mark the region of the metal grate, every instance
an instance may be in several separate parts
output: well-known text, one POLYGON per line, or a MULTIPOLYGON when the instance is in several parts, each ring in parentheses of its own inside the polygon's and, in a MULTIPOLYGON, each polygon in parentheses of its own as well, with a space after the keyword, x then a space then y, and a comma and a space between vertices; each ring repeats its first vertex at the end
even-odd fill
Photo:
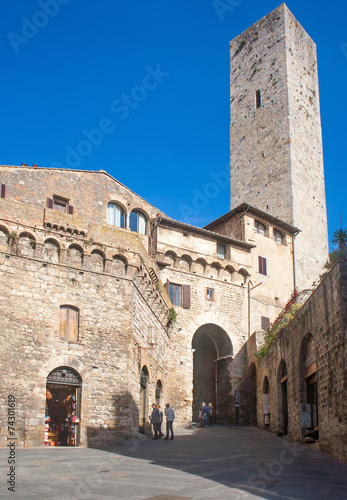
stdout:
POLYGON ((47 382, 72 385, 77 386, 81 386, 82 381, 79 375, 76 371, 69 367, 64 366, 55 369, 49 374, 47 378, 47 382))

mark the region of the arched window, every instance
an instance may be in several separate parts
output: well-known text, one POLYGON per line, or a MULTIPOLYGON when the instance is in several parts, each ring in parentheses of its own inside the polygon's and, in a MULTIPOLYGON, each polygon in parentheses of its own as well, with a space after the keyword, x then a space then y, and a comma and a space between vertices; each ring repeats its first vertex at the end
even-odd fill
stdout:
POLYGON ((121 206, 115 203, 109 203, 107 207, 107 223, 116 226, 116 227, 125 228, 125 219, 126 221, 125 213, 121 206))
POLYGON ((131 230, 140 234, 146 235, 147 233, 147 220, 144 214, 137 210, 135 210, 131 212, 130 217, 130 228, 131 230))
POLYGON ((274 228, 273 231, 273 239, 278 243, 283 244, 284 240, 284 236, 280 230, 274 228))
POLYGON ((254 222, 254 228, 255 232, 259 234, 266 235, 266 229, 265 225, 260 222, 256 220, 254 222))

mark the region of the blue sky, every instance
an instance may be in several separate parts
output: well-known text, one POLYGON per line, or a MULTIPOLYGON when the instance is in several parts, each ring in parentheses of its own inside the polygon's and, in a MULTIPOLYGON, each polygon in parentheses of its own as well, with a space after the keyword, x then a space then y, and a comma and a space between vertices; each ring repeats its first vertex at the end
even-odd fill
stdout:
MULTIPOLYGON (((90 170, 105 170, 168 215, 176 219, 202 226, 229 210, 229 186, 225 181, 229 160, 229 41, 279 5, 279 1, 237 0, 150 0, 97 0, 8 0, 1 3, 0 32, 0 52, 3 71, 1 81, 2 93, 1 147, 0 164, 62 166, 90 170)), ((345 27, 347 2, 338 1, 331 9, 327 2, 288 0, 287 5, 317 44, 329 233, 340 226, 340 211, 343 227, 347 227, 346 188, 347 182, 345 125, 347 113, 347 35, 345 27)))

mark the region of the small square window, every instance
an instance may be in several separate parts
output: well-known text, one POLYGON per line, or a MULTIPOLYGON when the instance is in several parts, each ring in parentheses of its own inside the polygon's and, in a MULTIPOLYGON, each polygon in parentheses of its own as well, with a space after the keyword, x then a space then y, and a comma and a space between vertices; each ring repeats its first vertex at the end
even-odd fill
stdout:
POLYGON ((214 289, 210 288, 207 288, 206 291, 206 299, 209 300, 213 301, 214 299, 214 289))
POLYGON ((223 244, 217 243, 217 257, 224 259, 226 255, 226 246, 223 244))

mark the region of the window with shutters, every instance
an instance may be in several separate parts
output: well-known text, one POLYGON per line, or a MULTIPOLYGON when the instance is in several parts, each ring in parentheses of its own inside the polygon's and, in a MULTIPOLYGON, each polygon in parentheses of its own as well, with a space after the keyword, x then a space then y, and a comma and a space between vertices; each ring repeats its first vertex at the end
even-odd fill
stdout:
POLYGON ((256 220, 254 222, 254 231, 259 234, 264 235, 266 235, 266 226, 260 222, 256 220))
POLYGON ((47 198, 47 208, 53 209, 62 212, 67 213, 72 215, 74 212, 74 208, 73 206, 69 204, 69 200, 65 198, 57 196, 53 196, 53 198, 47 198))
POLYGON ((182 292, 182 288, 181 285, 178 285, 170 283, 169 286, 169 296, 170 300, 173 305, 173 306, 177 306, 180 307, 181 305, 182 292))
POLYGON ((79 315, 79 310, 72 306, 66 305, 60 306, 60 317, 59 338, 72 342, 78 342, 79 315))
POLYGON ((267 260, 265 257, 259 256, 258 257, 258 273, 263 275, 266 276, 267 274, 267 260))
POLYGON ((168 292, 169 297, 172 304, 177 307, 182 307, 186 309, 190 308, 191 299, 190 298, 190 285, 180 285, 167 282, 165 287, 168 292))
POLYGON ((209 300, 213 301, 214 299, 214 289, 210 288, 207 288, 206 291, 206 299, 209 300))
POLYGON ((6 196, 6 186, 5 184, 1 184, 1 198, 5 198, 6 196))
POLYGON ((269 326, 270 321, 268 317, 265 317, 261 316, 261 329, 266 330, 269 326))
POLYGON ((282 232, 274 228, 273 231, 273 238, 277 243, 284 244, 284 236, 282 232))

